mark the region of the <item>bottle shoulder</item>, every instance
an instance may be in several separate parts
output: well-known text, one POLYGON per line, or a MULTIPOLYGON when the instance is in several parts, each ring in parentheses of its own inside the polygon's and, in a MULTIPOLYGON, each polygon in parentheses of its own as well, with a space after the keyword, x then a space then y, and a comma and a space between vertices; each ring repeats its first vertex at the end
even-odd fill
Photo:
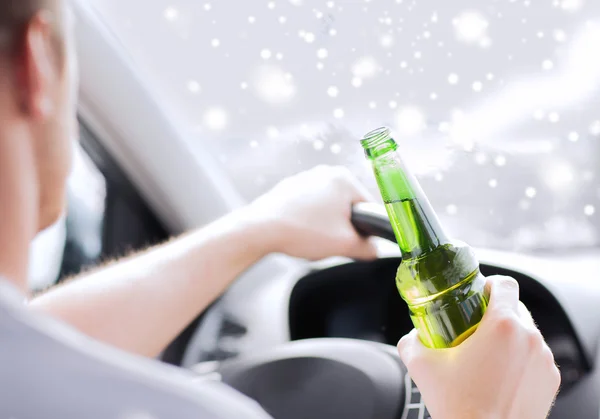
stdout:
POLYGON ((447 290, 467 280, 474 279, 479 275, 479 263, 472 248, 466 244, 458 241, 453 241, 437 248, 432 251, 414 258, 404 259, 397 272, 396 281, 399 290, 403 296, 408 293, 414 298, 424 298, 447 290))

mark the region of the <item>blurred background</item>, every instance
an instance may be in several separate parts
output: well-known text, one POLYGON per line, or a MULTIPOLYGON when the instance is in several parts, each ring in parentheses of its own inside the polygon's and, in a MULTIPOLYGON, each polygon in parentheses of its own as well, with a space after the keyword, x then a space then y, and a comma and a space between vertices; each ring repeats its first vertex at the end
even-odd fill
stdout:
MULTIPOLYGON (((451 234, 475 246, 522 252, 560 252, 600 246, 600 53, 600 3, 592 0, 477 0, 345 0, 331 1, 285 0, 246 1, 150 0, 143 1, 93 0, 94 7, 176 121, 184 128, 193 147, 214 157, 247 200, 257 197, 285 177, 320 164, 346 165, 377 195, 374 180, 358 142, 363 133, 383 125, 391 126, 407 163, 416 172, 435 209, 451 234)), ((67 242, 74 223, 84 227, 88 254, 98 251, 105 192, 100 177, 82 154, 72 181, 70 203, 81 210, 45 235, 67 242)), ((63 257, 38 251, 54 261, 63 257)))

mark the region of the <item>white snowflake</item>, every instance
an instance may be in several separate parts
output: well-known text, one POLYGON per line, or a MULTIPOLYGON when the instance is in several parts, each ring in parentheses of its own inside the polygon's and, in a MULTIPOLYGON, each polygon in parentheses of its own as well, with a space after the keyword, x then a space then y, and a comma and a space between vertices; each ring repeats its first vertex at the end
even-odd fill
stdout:
POLYGON ((330 151, 334 154, 340 154, 342 150, 342 148, 340 144, 336 143, 330 146, 330 151))
POLYGON ((469 43, 476 43, 483 39, 486 35, 489 24, 485 17, 479 11, 465 11, 453 20, 453 26, 454 24, 456 34, 459 40, 469 43))
POLYGON ((368 107, 371 109, 375 109, 377 106, 376 102, 372 101, 371 101, 368 103, 368 107))
POLYGON ((568 135, 568 137, 569 141, 573 142, 577 142, 578 141, 580 137, 578 133, 576 132, 570 132, 568 135))
POLYGON ((586 205, 584 208, 584 214, 587 216, 591 216, 595 214, 595 207, 592 205, 586 205))
POLYGON ((164 14, 165 19, 172 22, 178 19, 179 15, 179 12, 177 8, 170 6, 165 9, 164 14))
POLYGON ((279 131, 276 127, 272 126, 268 126, 266 132, 268 137, 272 139, 277 138, 279 135, 279 131))
POLYGON ((477 81, 473 83, 472 87, 475 92, 481 92, 483 88, 483 83, 479 81, 477 81))
POLYGON ((315 40, 315 35, 313 33, 309 32, 307 32, 304 37, 304 40, 308 43, 313 43, 315 40))
POLYGON ((548 163, 541 174, 542 179, 550 189, 560 192, 569 188, 571 184, 575 179, 575 169, 566 161, 553 161, 548 163))
POLYGON ((554 38, 557 42, 565 42, 567 37, 565 31, 560 29, 558 29, 553 32, 554 38))
POLYGON ((456 205, 452 204, 446 206, 446 213, 449 215, 456 215, 458 212, 458 208, 456 205))
POLYGON ((494 162, 498 167, 502 167, 506 165, 507 161, 506 157, 502 155, 498 155, 494 160, 494 162))
POLYGON ((434 101, 437 100, 438 96, 435 92, 432 92, 429 97, 430 97, 430 99, 434 101))
POLYGON ((278 21, 281 24, 285 24, 287 20, 288 19, 284 16, 279 16, 278 21))
POLYGON ((537 190, 533 187, 527 187, 525 191, 525 195, 529 198, 533 199, 537 194, 537 190))
POLYGON ((455 73, 451 73, 448 77, 448 81, 451 85, 455 85, 457 84, 459 80, 459 76, 455 73))
POLYGON ((380 44, 385 48, 390 48, 394 43, 394 37, 390 34, 385 34, 387 35, 383 35, 380 39, 380 44))
POLYGON ((265 59, 266 60, 270 59, 272 55, 272 52, 268 49, 262 49, 260 53, 261 58, 265 59))
POLYGON ((584 0, 562 0, 560 4, 560 7, 564 10, 571 12, 575 12, 579 11, 582 7, 584 3, 584 0))
POLYGON ((560 115, 556 112, 552 112, 548 114, 548 120, 552 123, 558 123, 560 120, 560 115))
POLYGON ((315 140, 313 143, 313 148, 318 151, 322 150, 324 147, 324 142, 320 140, 315 140))
POLYGON ((204 4, 204 8, 206 11, 210 11, 212 7, 210 3, 206 3, 204 4))
POLYGON ((254 16, 249 16, 248 18, 248 22, 251 24, 255 23, 256 19, 254 16))
POLYGON ((216 48, 220 46, 220 40, 215 38, 216 39, 212 39, 211 42, 212 47, 216 48))
POLYGON ((344 117, 345 113, 343 109, 341 108, 336 108, 333 113, 333 115, 336 119, 340 119, 344 117))
POLYGON ((357 88, 361 86, 362 86, 363 82, 361 78, 359 77, 353 77, 351 81, 352 86, 357 88))
POLYGON ((223 109, 218 107, 213 107, 206 112, 204 116, 204 123, 210 130, 217 131, 224 129, 226 127, 228 120, 227 112, 223 109))
POLYGON ((388 105, 390 108, 391 109, 396 109, 398 105, 398 103, 396 101, 392 100, 390 101, 389 101, 388 105))
POLYGON ((369 56, 365 56, 367 57, 362 57, 355 62, 352 67, 352 72, 355 77, 359 77, 362 79, 374 77, 378 69, 378 65, 374 58, 369 56))
POLYGON ((554 63, 550 60, 544 60, 542 64, 542 68, 547 71, 553 69, 554 67, 554 63))
POLYGON ((496 188, 498 185, 498 181, 495 179, 490 179, 488 183, 489 187, 492 188, 496 188))
POLYGON ((479 165, 484 165, 488 160, 488 159, 487 155, 483 152, 477 152, 475 156, 475 162, 479 165))
POLYGON ((337 97, 339 94, 339 89, 335 86, 330 86, 327 90, 328 97, 329 96, 333 98, 337 97))
POLYGON ((328 53, 327 49, 323 48, 320 48, 317 52, 317 57, 320 59, 324 59, 328 57, 328 53))
POLYGON ((198 81, 194 80, 189 80, 187 86, 188 90, 192 93, 196 94, 200 92, 201 91, 201 87, 198 81))
POLYGON ((590 126, 589 131, 591 135, 596 136, 600 136, 600 120, 596 121, 594 121, 590 126))

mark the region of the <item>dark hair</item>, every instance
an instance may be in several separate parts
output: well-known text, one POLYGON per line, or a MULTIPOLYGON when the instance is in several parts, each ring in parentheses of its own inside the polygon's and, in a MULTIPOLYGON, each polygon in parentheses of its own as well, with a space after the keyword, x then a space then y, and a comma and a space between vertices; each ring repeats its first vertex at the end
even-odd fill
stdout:
POLYGON ((0 50, 5 50, 10 47, 26 23, 38 12, 44 9, 54 12, 58 10, 58 6, 62 0, 0 0, 0 50))

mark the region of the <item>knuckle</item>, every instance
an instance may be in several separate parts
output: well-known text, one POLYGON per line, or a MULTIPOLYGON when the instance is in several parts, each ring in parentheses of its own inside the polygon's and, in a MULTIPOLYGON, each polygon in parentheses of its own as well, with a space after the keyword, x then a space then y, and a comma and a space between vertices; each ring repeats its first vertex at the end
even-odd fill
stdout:
POLYGON ((350 171, 347 167, 343 166, 332 166, 332 170, 333 172, 338 178, 343 179, 347 179, 351 177, 352 177, 352 175, 350 171))
POLYGON ((544 346, 544 342, 542 336, 540 332, 536 330, 531 330, 527 332, 527 346, 529 350, 533 352, 537 352, 541 350, 544 346))
POLYGON ((343 236, 341 242, 340 246, 342 251, 346 254, 353 254, 355 251, 357 247, 357 240, 356 236, 352 233, 348 232, 347 234, 343 236))
POLYGON ((562 379, 559 368, 555 365, 557 364, 552 363, 550 367, 549 374, 550 375, 549 379, 552 386, 554 393, 558 392, 559 389, 562 382, 562 379))
POLYGON ((419 354, 402 352, 401 358, 404 364, 408 371, 412 374, 416 374, 420 371, 425 367, 423 359, 419 354))
POLYGON ((505 276, 496 276, 494 279, 498 284, 503 286, 505 288, 510 288, 515 289, 519 292, 519 284, 513 277, 505 276))
POLYGON ((552 378, 554 386, 554 392, 558 392, 559 389, 562 382, 562 378, 559 369, 557 368, 555 364, 552 370, 552 378))
POLYGON ((497 314, 493 320, 493 326, 496 330, 498 334, 506 338, 511 337, 517 334, 520 328, 520 325, 517 318, 511 313, 501 313, 497 314))
POLYGON ((330 167, 326 165, 321 164, 316 166, 310 171, 314 174, 317 175, 322 175, 328 173, 329 170, 330 172, 330 167))
POLYGON ((397 349, 401 356, 405 353, 408 346, 408 344, 409 338, 407 334, 406 336, 402 337, 399 342, 397 346, 397 349))
POLYGON ((548 346, 544 345, 543 359, 545 364, 548 366, 556 368, 556 365, 554 356, 552 352, 548 346))

